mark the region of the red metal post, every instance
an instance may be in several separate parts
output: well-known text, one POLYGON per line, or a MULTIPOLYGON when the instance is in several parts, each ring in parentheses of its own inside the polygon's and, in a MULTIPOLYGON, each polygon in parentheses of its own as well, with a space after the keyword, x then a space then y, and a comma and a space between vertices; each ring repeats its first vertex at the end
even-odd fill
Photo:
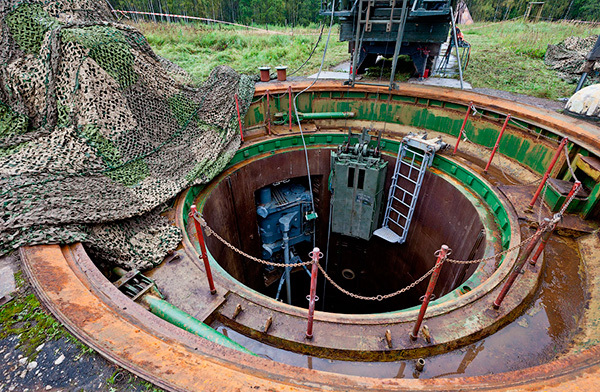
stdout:
POLYGON ((463 133, 469 116, 471 112, 472 106, 473 105, 470 101, 466 115, 459 133, 457 142, 454 149, 453 153, 456 154, 461 138, 463 133))
POLYGON ((307 327, 306 338, 311 340, 313 336, 313 325, 316 296, 317 277, 318 271, 318 260, 322 255, 319 248, 315 247, 311 253, 309 254, 312 258, 311 281, 309 300, 308 323, 307 327))
POLYGON ((413 341, 417 339, 419 330, 423 321, 425 313, 432 295, 444 261, 446 258, 450 249, 447 245, 442 245, 441 249, 436 252, 437 258, 436 263, 436 267, 430 279, 428 287, 422 303, 418 317, 410 336, 413 341))
POLYGON ((288 88, 289 102, 289 110, 288 115, 289 129, 291 132, 292 128, 292 91, 291 84, 288 88))
MULTIPOLYGON (((551 227, 547 230, 544 233, 540 244, 530 261, 530 265, 535 265, 538 259, 545 247, 551 235, 556 227, 557 220, 551 223, 551 227)), ((560 212, 557 214, 559 218, 563 215, 578 189, 580 188, 582 182, 576 181, 573 185, 561 208, 560 212)))
POLYGON ((557 149, 555 154, 542 180, 531 201, 529 204, 528 209, 530 210, 532 209, 548 178, 559 156, 568 140, 566 136, 561 142, 557 149))
POLYGON ((500 141, 506 128, 511 117, 511 114, 508 114, 501 130, 491 154, 490 158, 484 170, 486 173, 490 166, 494 156, 499 146, 500 141))
POLYGON ((217 293, 214 283, 211 269, 208 258, 207 253, 203 232, 200 222, 196 218, 197 213, 197 209, 195 205, 190 206, 190 215, 194 221, 201 250, 203 260, 211 294, 213 295, 217 293))
POLYGON ((238 96, 239 95, 235 94, 235 98, 237 113, 239 125, 241 140, 243 143, 244 139, 243 130, 241 118, 240 111, 238 96))
POLYGON ((266 91, 267 99, 267 105, 265 113, 267 117, 267 125, 268 135, 271 135, 271 127, 270 108, 270 95, 269 90, 266 91))
POLYGON ((533 237, 528 244, 527 248, 520 254, 519 258, 507 280, 501 290, 498 296, 492 305, 494 309, 498 309, 513 284, 518 276, 528 258, 537 244, 539 239, 542 234, 548 230, 548 225, 540 225, 537 230, 533 237))
POLYGON ((575 196, 575 194, 581 186, 581 182, 576 180, 572 187, 563 204, 559 213, 562 216, 565 212, 572 200, 575 196))
POLYGON ((530 259, 529 263, 533 266, 535 266, 538 259, 546 244, 555 228, 555 224, 551 224, 550 228, 544 231, 543 235, 541 237, 541 241, 536 251, 531 259, 530 259))

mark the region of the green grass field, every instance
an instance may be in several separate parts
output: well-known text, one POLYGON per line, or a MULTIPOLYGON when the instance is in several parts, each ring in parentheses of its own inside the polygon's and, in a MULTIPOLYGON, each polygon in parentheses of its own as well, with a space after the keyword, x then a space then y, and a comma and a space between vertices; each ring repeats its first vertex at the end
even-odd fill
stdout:
POLYGON ((464 78, 475 87, 482 87, 491 88, 543 98, 556 99, 570 96, 573 92, 575 86, 560 79, 555 71, 549 69, 544 63, 544 55, 549 44, 556 44, 571 36, 587 37, 600 34, 600 27, 592 28, 588 25, 576 24, 542 22, 538 23, 524 23, 520 21, 488 24, 476 24, 462 27, 465 38, 472 46, 471 59, 464 78))
MULTIPOLYGON (((316 26, 312 28, 295 29, 293 35, 270 34, 252 30, 234 29, 218 29, 207 27, 198 27, 176 24, 143 23, 135 25, 147 38, 154 51, 182 67, 191 75, 194 82, 203 81, 213 68, 219 65, 228 65, 239 72, 249 74, 258 74, 258 67, 269 65, 274 73, 276 66, 287 65, 289 73, 300 66, 308 57, 319 35, 320 29, 316 26)), ((347 43, 338 41, 338 29, 333 27, 324 69, 328 69, 349 58, 347 51, 347 43)), ((298 74, 307 75, 317 72, 321 61, 327 35, 326 27, 320 43, 311 59, 298 74)), ((269 27, 270 30, 291 34, 290 31, 269 27)))
MULTIPOLYGON (((153 23, 137 23, 136 27, 141 30, 156 53, 176 63, 190 73, 194 82, 199 82, 205 79, 214 67, 225 64, 242 73, 257 74, 259 66, 270 66, 287 65, 290 73, 305 61, 317 40, 320 29, 316 26, 293 30, 294 34, 280 27, 269 26, 269 31, 288 34, 276 34, 238 28, 220 28, 179 24, 153 23)), ((600 34, 600 27, 592 28, 588 25, 560 23, 524 23, 519 21, 478 24, 462 27, 466 40, 472 44, 471 59, 464 78, 475 87, 491 88, 544 98, 554 99, 570 96, 575 86, 560 79, 555 71, 548 69, 542 61, 548 44, 556 44, 570 36, 583 37, 600 34)), ((339 42, 338 29, 334 26, 324 66, 325 71, 342 62, 350 59, 345 42, 339 42)), ((297 75, 305 76, 316 72, 320 64, 327 34, 326 28, 319 46, 309 62, 297 75)))

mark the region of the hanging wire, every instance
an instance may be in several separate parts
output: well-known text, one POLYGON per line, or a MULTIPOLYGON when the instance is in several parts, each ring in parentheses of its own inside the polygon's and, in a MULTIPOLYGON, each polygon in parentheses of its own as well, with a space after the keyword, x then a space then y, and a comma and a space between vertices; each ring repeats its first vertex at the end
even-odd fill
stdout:
MULTIPOLYGON (((294 108, 294 112, 299 128, 304 150, 307 172, 309 186, 311 198, 311 203, 312 211, 315 211, 314 199, 312 183, 306 143, 300 119, 298 114, 297 101, 299 96, 314 86, 320 75, 324 64, 329 43, 334 19, 335 0, 332 0, 332 10, 328 34, 323 53, 323 55, 319 70, 315 79, 310 85, 295 95, 292 101, 294 108)), ((313 247, 316 244, 315 233, 313 233, 313 247)))
POLYGON ((326 24, 322 24, 320 33, 319 34, 318 38, 313 48, 308 57, 303 63, 303 64, 299 66, 296 70, 288 74, 288 76, 292 76, 302 69, 308 62, 312 57, 316 50, 321 40, 323 33, 325 25, 326 24))

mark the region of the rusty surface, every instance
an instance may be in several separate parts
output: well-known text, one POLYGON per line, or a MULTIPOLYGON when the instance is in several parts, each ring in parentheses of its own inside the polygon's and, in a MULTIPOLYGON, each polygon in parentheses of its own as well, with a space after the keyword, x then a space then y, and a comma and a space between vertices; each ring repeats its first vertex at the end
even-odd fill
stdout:
MULTIPOLYGON (((485 239, 477 244, 478 235, 483 229, 482 218, 467 198, 445 179, 427 172, 422 188, 420 201, 407 242, 402 245, 390 244, 375 237, 370 242, 350 240, 334 233, 331 238, 333 252, 329 262, 329 272, 336 281, 344 282, 344 287, 354 292, 359 287, 361 295, 375 295, 393 291, 410 283, 433 267, 435 260, 434 253, 442 243, 448 242, 453 251, 453 258, 461 259, 482 257, 487 245, 485 239), (356 279, 349 281, 342 277, 342 269, 351 269, 357 273, 356 279), (438 195, 453 195, 453 197, 442 197, 438 195), (390 260, 384 265, 380 260, 390 260), (440 225, 447 221, 452 224, 440 225)), ((203 208, 203 213, 208 224, 227 240, 244 251, 257 256, 261 255, 261 250, 256 221, 255 190, 272 183, 286 179, 305 176, 306 172, 304 153, 299 150, 268 156, 239 167, 235 171, 224 173, 211 190, 203 208)), ((309 150, 316 210, 320 218, 316 230, 316 244, 325 244, 327 240, 327 225, 329 218, 329 193, 326 186, 321 185, 329 174, 330 165, 329 149, 309 150)), ((262 270, 257 263, 250 261, 231 251, 215 238, 206 238, 213 256, 232 277, 259 292, 266 293, 265 282, 261 279, 262 270)), ((439 287, 434 291, 437 299, 455 288, 475 271, 477 265, 464 265, 447 264, 442 271, 439 287)), ((368 304, 368 313, 376 313, 416 306, 427 287, 426 281, 411 291, 393 299, 368 304)), ((325 310, 340 313, 359 313, 358 309, 366 303, 352 299, 333 289, 328 292, 330 307, 325 310)), ((383 156, 393 166, 396 158, 383 156)), ((386 178, 386 188, 391 181, 391 169, 386 178)))
MULTIPOLYGON (((531 276, 520 280, 520 285, 508 306, 500 312, 491 314, 487 311, 501 278, 510 268, 512 261, 505 261, 496 279, 455 300, 431 307, 427 322, 436 338, 431 346, 422 339, 414 343, 408 341, 408 333, 418 311, 363 316, 317 312, 315 316, 315 337, 308 342, 302 332, 306 321, 306 312, 258 294, 216 273, 216 279, 230 290, 227 300, 218 311, 219 321, 235 330, 267 343, 302 353, 334 358, 355 358, 363 360, 391 360, 444 352, 471 342, 493 332, 520 313, 535 289, 540 270, 534 270, 531 276), (388 325, 399 343, 390 351, 376 329, 388 325), (264 332, 265 320, 274 317, 268 334, 264 332), (233 319, 239 304, 245 311, 233 319), (490 295, 489 301, 474 301, 490 295)), ((253 160, 263 161, 264 165, 250 166, 247 161, 230 169, 205 189, 198 197, 198 205, 203 205, 207 222, 219 231, 221 222, 229 222, 234 214, 241 222, 244 211, 220 211, 211 202, 214 192, 220 189, 228 189, 236 200, 243 199, 245 211, 255 214, 253 190, 270 183, 294 176, 300 171, 305 175, 302 150, 274 154, 268 153, 253 160), (228 187, 233 177, 242 185, 242 190, 228 187), (206 202, 201 202, 207 195, 211 195, 206 202)), ((425 237, 430 241, 432 255, 443 238, 456 238, 466 242, 463 250, 457 243, 455 255, 460 258, 482 254, 473 245, 482 226, 473 207, 466 198, 461 205, 461 194, 448 199, 446 207, 436 204, 435 191, 448 194, 453 186, 443 180, 438 180, 438 176, 428 174, 432 195, 424 198, 423 211, 436 215, 443 211, 455 211, 458 215, 424 218, 434 230, 423 228, 425 237), (439 222, 452 219, 452 224, 441 228, 439 222), (459 236, 449 228, 454 225, 460 228, 459 236), (440 234, 445 237, 434 240, 440 234)), ((309 150, 309 158, 313 166, 310 171, 318 178, 321 173, 328 173, 327 150, 309 150)), ((385 255, 375 249, 377 256, 363 262, 374 262, 372 268, 377 268, 383 257, 390 258, 392 254, 385 255)), ((427 265, 433 266, 435 257, 411 264, 425 272, 427 265)), ((193 253, 193 235, 184 236, 184 245, 189 254, 193 253)), ((249 235, 257 236, 256 225, 251 223, 255 217, 246 217, 251 221, 245 227, 249 235)), ((235 227, 222 227, 235 238, 235 227)), ((374 285, 380 289, 385 279, 380 277, 374 285)), ((412 259, 425 244, 421 243, 412 254, 412 259)), ((462 266, 448 265, 449 269, 456 269, 459 273, 462 266)), ((389 274, 394 271, 379 268, 383 274, 389 274)), ((223 201, 222 193, 216 192, 220 196, 216 203, 223 201)), ((495 263, 488 263, 493 273, 495 263)), ((518 226, 514 215, 513 226, 518 226)), ((194 226, 188 223, 188 230, 194 226)), ((344 296, 340 300, 348 301, 344 296)), ((415 232, 421 231, 417 226, 415 232)))
POLYGON ((82 247, 76 244, 63 253, 59 246, 44 246, 21 248, 24 267, 42 301, 72 332, 107 358, 166 389, 174 391, 248 391, 252 390, 273 391, 327 390, 360 391, 447 390, 550 391, 595 390, 600 387, 600 348, 595 347, 576 355, 547 364, 519 371, 478 377, 421 380, 417 379, 374 379, 346 376, 293 367, 225 349, 180 330, 157 318, 129 300, 108 282, 86 257, 82 247), (78 255, 67 261, 71 251, 78 255))
MULTIPOLYGON (((466 107, 471 101, 478 107, 482 107, 502 113, 510 113, 514 119, 522 119, 536 125, 554 130, 560 136, 565 136, 600 156, 600 128, 587 122, 560 114, 549 110, 474 92, 449 88, 419 85, 407 83, 401 83, 391 93, 414 97, 438 100, 460 104, 466 107)), ((260 97, 268 88, 271 94, 280 94, 287 91, 288 86, 291 85, 294 92, 300 91, 308 86, 312 81, 300 81, 296 82, 288 82, 262 83, 256 85, 255 95, 260 97)), ((317 81, 310 91, 326 91, 345 92, 350 91, 348 86, 344 86, 341 81, 317 81)), ((354 88, 353 91, 361 91, 385 94, 389 93, 389 86, 360 86, 360 88, 354 88)))
MULTIPOLYGON (((490 279, 483 285, 479 289, 472 292, 467 296, 463 296, 454 303, 450 304, 443 303, 432 308, 433 314, 440 314, 455 306, 461 306, 475 300, 489 289, 491 289, 497 285, 503 275, 506 271, 496 274, 496 279, 490 279)), ((298 312, 297 308, 282 304, 269 298, 262 296, 256 296, 256 292, 246 289, 235 282, 237 292, 258 302, 269 308, 282 312, 297 315, 302 315, 302 312, 298 312)), ((371 315, 366 319, 358 315, 352 315, 338 314, 332 320, 336 322, 356 323, 358 319, 365 324, 386 322, 385 320, 397 321, 400 318, 409 318, 413 315, 409 312, 405 312, 401 315, 396 314, 391 318, 381 314, 371 315)), ((188 224, 187 233, 184 237, 183 243, 186 250, 192 259, 199 257, 190 239, 195 238, 193 231, 193 225, 188 224)), ((216 188, 219 187, 221 182, 217 180, 213 182, 204 189, 197 200, 200 206, 204 203, 202 200, 216 188)), ((222 174, 222 178, 229 176, 243 168, 250 161, 245 161, 231 168, 222 174)), ((183 227, 183 222, 180 220, 183 213, 183 205, 181 201, 186 197, 184 192, 177 204, 177 216, 179 220, 176 225, 183 227)), ((518 234, 518 229, 516 224, 511 225, 513 232, 513 241, 517 244, 520 240, 514 236, 518 234)), ((271 157, 274 153, 266 153, 251 159, 256 160, 271 157)), ((229 284, 231 289, 231 279, 225 279, 220 282, 225 285, 229 284)), ((274 171, 267 171, 263 173, 259 170, 254 171, 271 176, 274 171)), ((278 154, 286 154, 294 149, 285 150, 279 151, 278 154)), ((505 263, 501 269, 510 268, 511 262, 505 263)), ((508 206, 508 201, 500 197, 504 204, 508 206)), ((310 154, 316 150, 309 150, 309 157, 315 159, 310 154)), ((322 313, 321 317, 328 318, 327 313, 322 313)), ((273 177, 272 180, 278 180, 284 177, 273 177)), ((510 256, 513 261, 516 258, 516 254, 510 256)), ((492 272, 495 265, 491 263, 485 264, 492 266, 492 272)), ((318 169, 313 167, 310 171, 314 172, 318 169)), ((494 225, 493 221, 486 223, 489 225, 494 225)), ((516 215, 512 219, 516 223, 516 215)), ((455 208, 451 204, 449 208, 455 208)), ((449 178, 446 180, 456 181, 449 178)), ((437 248, 433 247, 432 252, 437 248)))
MULTIPOLYGON (((527 207, 531 198, 535 191, 536 185, 502 185, 497 188, 506 195, 515 208, 517 212, 519 219, 531 223, 537 223, 539 210, 541 201, 537 200, 531 212, 527 212, 527 207)), ((582 235, 580 234, 591 233, 598 229, 598 225, 595 221, 585 220, 576 214, 565 214, 562 219, 557 225, 557 230, 567 234, 582 235)), ((551 217, 553 214, 544 202, 542 209, 542 217, 551 217)))
MULTIPOLYGON (((168 390, 247 391, 338 390, 342 391, 425 390, 437 391, 448 390, 549 391, 600 390, 600 349, 594 337, 589 343, 590 348, 543 365, 517 371, 484 376, 421 380, 415 379, 376 379, 338 375, 293 367, 227 350, 182 331, 155 317, 128 299, 106 280, 89 259, 80 244, 62 249, 57 246, 22 247, 21 252, 24 268, 41 300, 71 332, 112 361, 168 390)), ((600 146, 600 133, 595 126, 548 111, 470 92, 403 84, 396 93, 466 104, 472 100, 479 105, 503 112, 518 113, 518 117, 552 129, 564 136, 568 136, 597 154, 600 146)), ((288 83, 257 84, 257 94, 268 87, 273 93, 287 90, 288 83)), ((317 82, 317 89, 348 91, 339 82, 317 82)), ((599 244, 595 241, 581 242, 582 249, 591 250, 599 244)), ((365 87, 360 90, 387 93, 386 87, 365 87)), ((595 311, 588 313, 588 321, 595 325, 598 319, 595 311)), ((294 84, 294 90, 305 87, 304 83, 294 84)), ((595 260, 597 252, 593 251, 587 258, 595 260)), ((433 340, 437 339, 436 330, 432 327, 433 340)), ((277 319, 273 318, 272 328, 277 327, 277 319)), ((579 228, 575 231, 589 231, 591 228, 579 228)), ((395 345, 397 333, 391 330, 395 345)), ((194 254, 188 249, 185 254, 194 254)))

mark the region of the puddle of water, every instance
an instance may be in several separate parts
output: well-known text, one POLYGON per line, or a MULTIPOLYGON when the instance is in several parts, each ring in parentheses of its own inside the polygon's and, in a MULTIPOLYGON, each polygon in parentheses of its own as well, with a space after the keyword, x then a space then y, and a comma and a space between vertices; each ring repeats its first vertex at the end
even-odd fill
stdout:
POLYGON ((212 323, 213 327, 254 352, 272 360, 296 366, 329 372, 378 378, 437 378, 463 376, 473 376, 498 373, 526 368, 548 362, 566 350, 573 335, 583 311, 585 298, 583 277, 579 273, 579 265, 580 259, 576 243, 571 239, 554 236, 548 243, 545 259, 546 264, 542 284, 531 306, 516 320, 493 335, 476 343, 448 353, 425 358, 426 363, 423 372, 418 372, 415 368, 415 360, 408 360, 392 362, 356 362, 324 359, 290 352, 273 347, 249 338, 225 327, 218 322, 212 323))

